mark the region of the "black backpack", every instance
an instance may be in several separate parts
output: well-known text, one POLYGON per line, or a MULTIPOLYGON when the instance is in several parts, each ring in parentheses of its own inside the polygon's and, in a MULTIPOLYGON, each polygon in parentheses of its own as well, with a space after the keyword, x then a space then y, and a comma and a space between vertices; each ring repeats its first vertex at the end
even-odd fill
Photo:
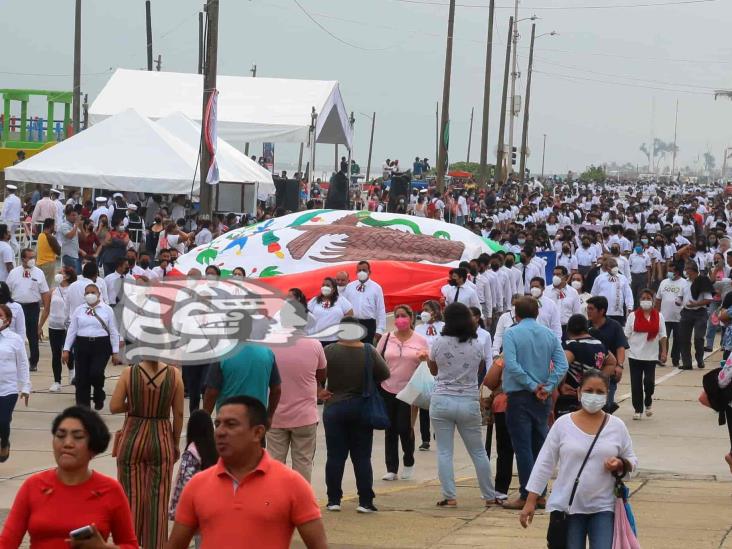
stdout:
POLYGON ((717 368, 707 373, 703 376, 702 385, 712 409, 719 412, 719 425, 723 425, 726 423, 725 418, 725 410, 732 400, 732 383, 722 390, 719 385, 719 374, 722 368, 717 368))

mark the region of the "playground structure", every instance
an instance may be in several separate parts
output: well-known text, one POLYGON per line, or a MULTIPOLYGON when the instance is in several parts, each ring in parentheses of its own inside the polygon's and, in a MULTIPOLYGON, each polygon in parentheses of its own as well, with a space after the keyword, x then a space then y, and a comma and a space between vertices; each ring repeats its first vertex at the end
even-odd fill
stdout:
POLYGON ((26 157, 30 157, 64 139, 71 133, 71 107, 74 94, 70 91, 59 91, 16 89, 0 89, 3 105, 3 110, 0 119, 2 127, 2 136, 0 140, 0 170, 12 165, 19 150, 25 151, 26 157), (32 97, 45 97, 47 102, 47 117, 28 117, 28 106, 32 97), (61 103, 64 107, 64 115, 62 120, 54 120, 55 106, 61 103), (20 102, 20 117, 11 114, 12 102, 20 102))

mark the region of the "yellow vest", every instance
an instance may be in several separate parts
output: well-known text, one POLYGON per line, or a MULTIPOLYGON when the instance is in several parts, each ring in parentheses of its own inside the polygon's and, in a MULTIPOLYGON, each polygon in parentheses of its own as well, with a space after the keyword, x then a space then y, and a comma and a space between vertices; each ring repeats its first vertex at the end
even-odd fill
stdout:
POLYGON ((51 247, 48 241, 47 235, 45 233, 41 233, 38 238, 37 245, 37 265, 40 266, 47 263, 56 261, 57 256, 51 247))

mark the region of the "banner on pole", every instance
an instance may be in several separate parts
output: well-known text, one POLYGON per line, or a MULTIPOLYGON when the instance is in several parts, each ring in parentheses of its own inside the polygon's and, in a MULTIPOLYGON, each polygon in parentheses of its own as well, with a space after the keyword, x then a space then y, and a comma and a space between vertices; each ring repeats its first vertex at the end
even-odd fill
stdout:
POLYGON ((274 173, 274 165, 275 147, 275 143, 269 143, 265 142, 263 145, 263 157, 264 167, 271 172, 274 173))
POLYGON ((217 108, 218 90, 213 90, 206 107, 206 114, 204 122, 205 145, 209 153, 211 159, 209 168, 206 179, 206 183, 214 185, 219 183, 220 177, 216 154, 217 150, 217 108))

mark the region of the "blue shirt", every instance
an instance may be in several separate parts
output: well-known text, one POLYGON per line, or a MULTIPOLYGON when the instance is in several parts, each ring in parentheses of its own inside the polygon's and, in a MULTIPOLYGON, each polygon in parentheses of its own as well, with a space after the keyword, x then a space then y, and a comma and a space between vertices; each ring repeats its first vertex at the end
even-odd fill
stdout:
POLYGON ((536 319, 523 319, 520 323, 508 329, 505 334, 503 340, 504 360, 505 364, 502 384, 504 392, 508 393, 520 391, 529 391, 534 392, 539 385, 543 384, 545 390, 550 393, 555 389, 557 385, 564 377, 568 369, 568 363, 559 341, 554 333, 547 328, 537 323, 536 319))

